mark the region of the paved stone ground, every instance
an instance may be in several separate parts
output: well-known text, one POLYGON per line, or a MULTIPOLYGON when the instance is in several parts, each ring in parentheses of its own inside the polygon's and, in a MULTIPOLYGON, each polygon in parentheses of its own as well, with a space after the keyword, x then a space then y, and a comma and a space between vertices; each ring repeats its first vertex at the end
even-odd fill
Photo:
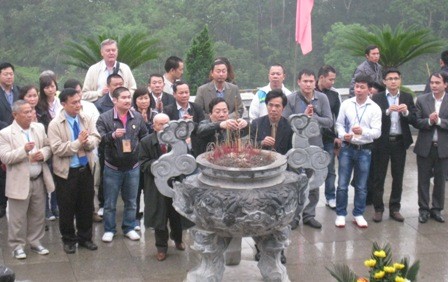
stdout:
MULTIPOLYGON (((368 206, 365 214, 370 226, 366 229, 360 229, 351 224, 351 217, 347 216, 347 226, 343 229, 334 227, 335 213, 324 205, 323 189, 321 187, 321 199, 317 209, 317 219, 323 223, 323 228, 319 231, 303 225, 291 233, 291 243, 286 252, 288 261, 286 266, 291 280, 297 282, 320 281, 334 281, 325 268, 334 263, 346 263, 359 274, 366 274, 367 270, 362 262, 369 257, 373 241, 392 243, 394 256, 397 260, 403 256, 409 256, 411 260, 420 259, 421 263, 419 281, 448 281, 448 223, 442 224, 431 220, 425 224, 418 224, 417 187, 417 173, 415 155, 409 149, 405 173, 402 212, 406 219, 404 223, 398 223, 388 218, 388 210, 386 210, 383 222, 379 224, 372 222, 373 208, 368 206)), ((199 263, 199 256, 188 247, 186 251, 181 252, 174 249, 174 244, 171 240, 166 262, 159 262, 155 259, 154 232, 143 228, 141 241, 135 242, 125 239, 120 230, 112 243, 108 244, 101 242, 103 228, 101 222, 94 225, 94 240, 100 248, 94 252, 79 248, 76 254, 68 255, 63 252, 57 222, 49 222, 49 228, 42 243, 51 251, 48 256, 40 256, 27 249, 28 258, 20 262, 11 256, 11 251, 7 246, 7 221, 4 217, 0 221, 0 263, 12 268, 16 273, 17 281, 129 281, 182 281, 186 276, 187 272, 199 263)), ((243 241, 242 261, 239 266, 226 267, 223 281, 263 281, 253 258, 253 241, 246 237, 243 241)), ((192 242, 187 231, 184 240, 189 247, 192 242)), ((386 181, 386 195, 390 190, 390 181, 386 181)), ((349 203, 353 203, 353 191, 351 189, 349 203)))

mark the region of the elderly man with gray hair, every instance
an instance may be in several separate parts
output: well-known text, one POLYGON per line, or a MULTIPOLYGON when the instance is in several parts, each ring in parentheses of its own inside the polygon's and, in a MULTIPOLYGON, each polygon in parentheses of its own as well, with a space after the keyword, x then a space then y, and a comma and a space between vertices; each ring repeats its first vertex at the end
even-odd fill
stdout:
POLYGON ((106 39, 101 43, 100 50, 103 60, 91 66, 88 71, 84 80, 84 85, 82 91, 82 99, 90 102, 94 102, 109 92, 106 81, 108 76, 112 74, 118 74, 123 77, 124 82, 123 86, 129 89, 132 95, 137 87, 136 82, 129 66, 124 63, 117 61, 118 55, 118 45, 116 41, 111 39, 106 39))
POLYGON ((6 187, 6 195, 9 199, 8 236, 9 246, 14 249, 13 256, 17 259, 23 259, 27 257, 24 248, 27 242, 31 245, 31 250, 41 255, 46 255, 50 252, 40 244, 44 235, 45 221, 45 209, 46 193, 52 192, 55 188, 52 175, 46 162, 52 155, 44 127, 41 123, 32 122, 33 116, 32 108, 26 101, 18 100, 11 106, 14 119, 12 124, 0 131, 0 159, 7 166, 6 187))

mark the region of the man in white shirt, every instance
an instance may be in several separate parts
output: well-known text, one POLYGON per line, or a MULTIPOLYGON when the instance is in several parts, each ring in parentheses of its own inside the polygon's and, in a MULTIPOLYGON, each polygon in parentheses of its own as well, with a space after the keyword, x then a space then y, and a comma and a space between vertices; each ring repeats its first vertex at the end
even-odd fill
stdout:
POLYGON ((163 76, 164 82, 163 92, 173 95, 173 90, 172 86, 175 81, 181 79, 183 72, 184 68, 184 64, 181 58, 174 56, 170 56, 166 61, 164 67, 166 72, 163 76))
POLYGON ((275 64, 270 67, 268 76, 269 82, 267 86, 260 88, 254 96, 251 103, 249 110, 249 116, 251 121, 259 117, 267 115, 267 109, 265 101, 266 96, 269 91, 276 89, 281 89, 285 95, 291 94, 291 91, 282 84, 286 77, 285 71, 283 66, 279 64, 275 64))
POLYGON ((363 216, 366 204, 367 187, 366 185, 369 173, 371 160, 371 151, 373 147, 373 141, 381 136, 381 123, 382 113, 380 107, 368 97, 369 93, 369 89, 368 85, 371 80, 368 76, 360 75, 355 78, 354 91, 355 97, 346 100, 342 103, 336 123, 338 137, 343 141, 339 156, 338 185, 336 195, 336 209, 337 217, 335 223, 336 227, 345 227, 345 218, 347 214, 348 188, 353 169, 354 171, 355 193, 353 214, 355 224, 361 228, 366 228, 369 226, 363 216))
POLYGON ((118 74, 123 77, 124 82, 123 86, 129 89, 132 95, 136 88, 136 82, 130 69, 129 66, 124 63, 117 61, 118 53, 117 41, 110 39, 106 39, 101 44, 101 55, 104 59, 90 67, 84 80, 84 86, 82 90, 83 95, 82 96, 83 100, 94 102, 109 92, 107 85, 107 79, 110 74, 118 74))

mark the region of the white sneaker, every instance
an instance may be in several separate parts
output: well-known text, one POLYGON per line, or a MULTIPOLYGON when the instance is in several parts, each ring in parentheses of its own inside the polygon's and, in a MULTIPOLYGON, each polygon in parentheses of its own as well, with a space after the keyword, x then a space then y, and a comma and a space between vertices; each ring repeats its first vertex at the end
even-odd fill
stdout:
POLYGON ((335 222, 336 227, 340 227, 341 228, 345 227, 345 216, 337 216, 335 222))
POLYGON ((140 225, 136 225, 134 228, 135 231, 141 231, 141 229, 140 225))
POLYGON ((103 234, 102 241, 105 242, 112 242, 114 235, 114 233, 112 232, 106 232, 103 234))
POLYGON ((332 209, 335 209, 336 207, 336 199, 330 199, 329 201, 328 199, 326 205, 332 209))
POLYGON ((354 222, 358 227, 362 228, 366 228, 368 227, 368 223, 367 222, 362 215, 358 216, 355 216, 354 218, 354 222))
POLYGON ((98 216, 103 217, 104 212, 104 208, 99 208, 99 209, 97 213, 98 216))
POLYGON ((131 240, 135 241, 140 240, 140 237, 138 233, 135 232, 137 231, 132 230, 130 231, 124 235, 131 240))

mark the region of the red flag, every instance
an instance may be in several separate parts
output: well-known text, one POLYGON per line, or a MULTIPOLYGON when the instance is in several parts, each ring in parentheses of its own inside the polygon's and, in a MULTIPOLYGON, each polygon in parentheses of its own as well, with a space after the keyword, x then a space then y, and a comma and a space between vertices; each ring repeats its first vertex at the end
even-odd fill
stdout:
POLYGON ((303 56, 312 51, 312 43, 311 20, 311 14, 314 4, 314 0, 297 0, 296 19, 296 42, 301 45, 303 56))

